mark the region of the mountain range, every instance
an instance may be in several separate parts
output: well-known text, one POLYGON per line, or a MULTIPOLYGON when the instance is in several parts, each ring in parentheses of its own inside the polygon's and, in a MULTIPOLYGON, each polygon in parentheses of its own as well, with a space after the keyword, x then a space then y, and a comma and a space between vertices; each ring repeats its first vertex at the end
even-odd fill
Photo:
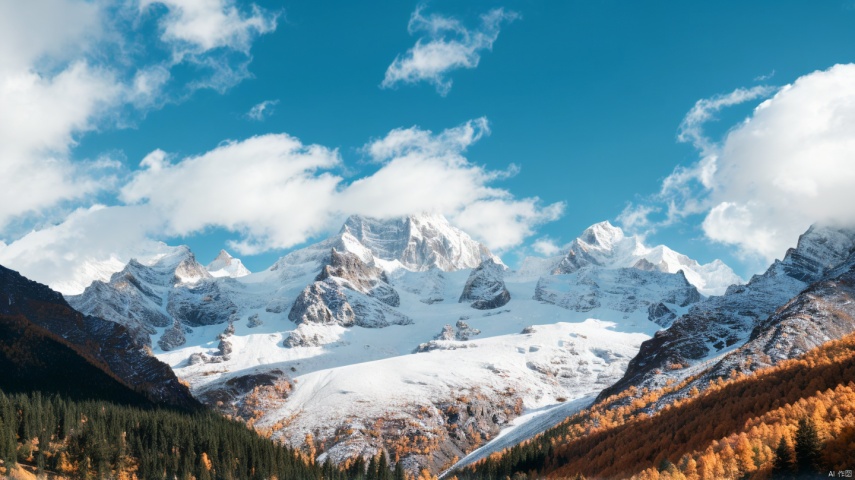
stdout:
MULTIPOLYGON (((224 250, 205 267, 187 247, 162 247, 104 277, 105 265, 81 293, 71 289, 62 301, 88 318, 119 327, 129 350, 169 366, 195 399, 318 458, 341 463, 382 452, 415 475, 425 468, 436 473, 467 464, 540 432, 593 403, 626 393, 681 383, 650 408, 654 411, 735 370, 746 374, 796 356, 854 330, 849 303, 855 248, 855 229, 813 226, 783 258, 745 283, 719 260, 703 265, 664 246, 649 246, 606 221, 590 226, 552 258, 526 258, 512 271, 489 249, 436 214, 382 220, 352 215, 334 236, 284 255, 266 270, 252 273, 224 250)), ((126 361, 131 370, 115 374, 126 383, 145 359, 135 357, 126 361)), ((94 342, 108 341, 93 330, 94 342)))

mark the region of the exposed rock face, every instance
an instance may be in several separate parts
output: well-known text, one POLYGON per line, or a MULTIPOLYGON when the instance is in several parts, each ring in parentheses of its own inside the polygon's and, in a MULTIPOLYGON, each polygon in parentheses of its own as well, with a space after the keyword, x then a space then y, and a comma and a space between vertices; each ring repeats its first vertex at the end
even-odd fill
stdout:
POLYGON ((348 327, 353 325, 355 316, 353 309, 347 300, 347 295, 332 282, 315 282, 304 289, 295 301, 287 317, 296 324, 305 323, 334 324, 348 327))
POLYGON ((495 309, 506 305, 510 300, 510 294, 505 285, 503 277, 505 267, 491 259, 487 259, 471 272, 458 303, 469 302, 471 307, 481 310, 495 309))
POLYGON ((651 304, 648 308, 648 319, 661 326, 666 327, 670 325, 677 316, 674 312, 663 303, 661 302, 655 304, 651 304))
POLYGON ((410 270, 421 271, 434 267, 444 271, 451 271, 477 267, 483 259, 492 258, 492 254, 486 247, 472 239, 469 235, 451 226, 442 215, 413 215, 399 219, 383 220, 360 216, 350 216, 341 230, 350 234, 362 245, 369 249, 375 257, 387 260, 396 260, 410 270))
MULTIPOLYGON (((623 268, 611 270, 587 266, 570 274, 546 276, 540 279, 535 290, 535 299, 556 305, 577 312, 587 312, 597 308, 606 308, 629 314, 638 311, 647 313, 659 303, 666 309, 674 310, 678 307, 685 307, 699 301, 700 295, 695 287, 689 283, 681 271, 675 274, 631 268, 623 268)), ((666 320, 666 316, 656 317, 661 321, 666 320)), ((660 308, 657 313, 665 313, 660 308)))
POLYGON ((458 320, 456 324, 457 330, 455 337, 456 340, 463 341, 469 340, 471 336, 475 336, 481 334, 480 330, 472 328, 463 320, 458 320))
POLYGON ((733 371, 749 374, 756 370, 775 365, 784 360, 797 357, 831 340, 838 339, 855 331, 855 254, 840 266, 827 273, 824 279, 812 284, 755 327, 746 343, 739 348, 729 353, 706 369, 693 381, 680 390, 659 400, 659 404, 663 405, 694 387, 703 391, 712 379, 731 376, 733 371))
POLYGON ((355 254, 344 252, 339 252, 333 249, 330 256, 330 261, 316 278, 316 282, 321 282, 328 279, 333 279, 343 284, 346 288, 363 293, 393 307, 398 307, 400 303, 400 297, 393 287, 389 285, 385 272, 381 269, 374 266, 370 266, 365 263, 355 254))
POLYGON ((680 375, 680 371, 662 374, 669 365, 692 365, 726 352, 744 346, 746 350, 722 364, 731 367, 737 363, 733 358, 743 358, 750 352, 759 359, 757 365, 768 364, 790 356, 849 331, 849 308, 845 301, 849 294, 848 259, 855 248, 855 230, 826 227, 811 227, 799 240, 797 248, 788 250, 783 261, 775 261, 763 275, 756 275, 745 285, 731 286, 723 296, 709 298, 695 305, 669 327, 643 343, 638 354, 630 363, 624 378, 601 394, 601 399, 631 386, 659 386, 668 378, 680 375))
POLYGON ((185 408, 196 408, 200 405, 194 400, 185 386, 180 383, 167 365, 148 355, 135 342, 130 332, 121 325, 91 316, 85 316, 71 308, 60 294, 39 283, 30 281, 13 271, 0 267, 0 316, 16 317, 38 327, 58 345, 73 350, 88 362, 123 384, 130 390, 140 393, 153 402, 185 408))
POLYGON ((167 338, 159 342, 159 346, 169 349, 182 345, 185 340, 181 326, 190 327, 226 323, 238 308, 221 290, 221 286, 196 260, 187 247, 179 247, 150 266, 143 265, 133 259, 122 271, 113 275, 108 283, 95 281, 81 295, 68 297, 69 303, 80 311, 124 325, 131 331, 137 343, 141 345, 151 345, 150 335, 156 332, 155 327, 170 327, 167 338))
POLYGON ((477 391, 462 393, 456 398, 421 406, 418 422, 413 421, 412 412, 395 412, 384 418, 367 418, 357 426, 345 424, 338 429, 342 432, 351 431, 351 435, 343 440, 335 443, 328 440, 323 443, 325 453, 317 460, 323 462, 328 458, 338 461, 358 455, 370 457, 380 451, 385 451, 389 457, 395 458, 395 451, 402 443, 421 447, 426 453, 410 453, 401 459, 403 467, 410 475, 415 476, 424 468, 437 472, 457 459, 462 458, 475 447, 483 443, 484 439, 495 437, 504 426, 521 412, 520 405, 513 397, 495 399, 477 391), (380 425, 374 431, 361 425, 380 425))
POLYGON ((179 321, 175 320, 173 326, 164 332, 164 333, 158 341, 158 346, 165 351, 170 351, 184 344, 186 340, 184 333, 184 329, 179 321))
POLYGON ((428 342, 420 344, 413 353, 421 353, 436 350, 451 350, 459 348, 472 348, 475 344, 468 344, 458 343, 468 341, 471 337, 481 334, 480 330, 472 328, 463 320, 459 320, 456 324, 457 331, 449 324, 444 325, 442 331, 434 337, 434 339, 428 342))
POLYGON ((249 317, 247 321, 247 327, 250 328, 255 328, 263 325, 264 323, 259 317, 257 313, 250 316, 249 317))
MULTIPOLYGON (((309 323, 349 327, 353 325, 370 328, 382 328, 392 324, 403 325, 413 321, 390 307, 399 305, 399 295, 387 282, 386 274, 380 269, 366 264, 355 254, 333 250, 330 255, 330 261, 316 278, 314 283, 304 289, 296 299, 287 317, 296 324, 309 323)), ((306 337, 305 332, 294 332, 286 342, 288 346, 314 344, 320 340, 316 332, 310 337, 306 337)))

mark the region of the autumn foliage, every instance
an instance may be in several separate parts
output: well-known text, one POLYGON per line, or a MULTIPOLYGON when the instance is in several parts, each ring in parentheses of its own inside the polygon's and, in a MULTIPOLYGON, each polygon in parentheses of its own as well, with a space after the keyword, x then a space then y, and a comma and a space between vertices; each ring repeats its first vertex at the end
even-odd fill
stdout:
POLYGON ((524 444, 497 454, 457 474, 460 479, 519 477, 577 478, 581 475, 590 478, 689 479, 770 478, 777 461, 782 470, 776 476, 855 469, 855 334, 830 342, 796 359, 786 361, 748 376, 739 374, 713 380, 704 391, 693 390, 690 395, 657 410, 652 407, 666 394, 677 391, 685 385, 671 385, 659 391, 629 390, 572 417, 559 426, 524 444), (782 462, 776 454, 782 442, 794 453, 788 462, 782 462), (799 448, 811 450, 797 456, 799 448))

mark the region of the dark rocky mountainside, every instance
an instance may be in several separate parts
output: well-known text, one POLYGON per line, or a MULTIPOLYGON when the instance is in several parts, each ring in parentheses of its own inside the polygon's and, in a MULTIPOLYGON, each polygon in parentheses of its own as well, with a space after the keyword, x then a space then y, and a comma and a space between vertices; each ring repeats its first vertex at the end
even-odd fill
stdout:
POLYGON ((0 384, 4 389, 29 391, 38 390, 115 400, 126 403, 153 403, 191 409, 199 407, 185 386, 181 384, 168 366, 148 355, 136 345, 127 329, 116 323, 81 314, 70 307, 60 294, 41 284, 29 280, 13 271, 0 266, 0 369, 3 373, 0 384))

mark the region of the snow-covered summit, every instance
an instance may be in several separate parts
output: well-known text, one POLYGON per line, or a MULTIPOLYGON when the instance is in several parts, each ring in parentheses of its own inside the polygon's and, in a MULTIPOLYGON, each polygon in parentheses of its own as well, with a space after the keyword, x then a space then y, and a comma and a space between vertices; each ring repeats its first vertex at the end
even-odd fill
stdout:
POLYGON ((491 253, 489 249, 449 223, 443 215, 420 214, 390 219, 379 219, 355 215, 348 217, 338 234, 320 242, 292 252, 279 259, 269 270, 279 272, 280 276, 291 277, 317 270, 328 261, 331 249, 355 254, 366 264, 375 265, 390 271, 402 267, 407 270, 418 272, 436 269, 446 272, 474 268, 481 264, 482 260, 491 259, 502 265, 501 260, 491 253))
POLYGON ((728 266, 718 259, 706 264, 702 264, 663 245, 647 247, 638 236, 626 236, 622 230, 609 222, 605 221, 593 225, 584 230, 581 235, 569 244, 563 256, 541 260, 525 259, 520 272, 530 277, 539 268, 550 269, 541 273, 572 273, 587 267, 598 267, 608 269, 633 268, 671 273, 683 272, 687 280, 705 295, 722 295, 730 285, 745 283, 728 266))
POLYGON ((487 247, 471 238, 468 234, 452 226, 444 216, 431 214, 421 214, 391 219, 380 219, 354 215, 348 218, 339 234, 349 234, 370 251, 377 258, 388 261, 398 261, 407 269, 415 271, 423 271, 434 267, 444 271, 453 271, 478 267, 484 259, 493 258, 500 262, 487 247))
POLYGON ((241 260, 233 257, 226 250, 221 250, 218 255, 206 268, 211 275, 215 277, 225 277, 238 278, 246 276, 252 273, 242 264, 241 260))
POLYGON ((577 241, 587 246, 588 248, 605 252, 613 250, 619 243, 625 239, 624 232, 619 228, 614 226, 608 221, 604 221, 588 227, 578 238, 577 241))

